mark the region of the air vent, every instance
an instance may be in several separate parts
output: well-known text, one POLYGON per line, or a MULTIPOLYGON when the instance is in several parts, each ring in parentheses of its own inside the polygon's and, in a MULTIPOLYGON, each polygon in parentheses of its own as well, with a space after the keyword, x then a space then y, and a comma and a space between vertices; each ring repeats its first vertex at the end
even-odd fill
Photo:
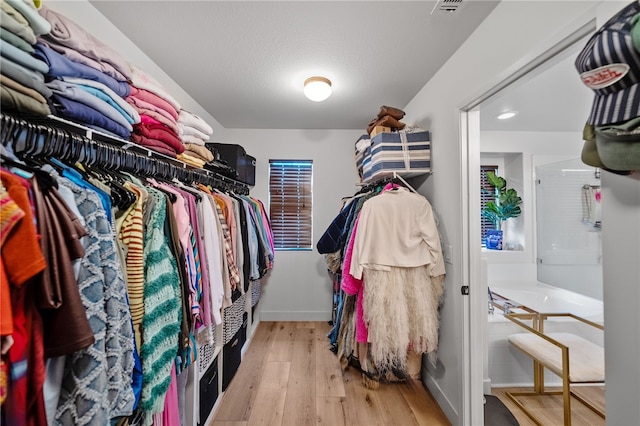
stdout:
POLYGON ((435 5, 431 13, 433 15, 434 13, 441 14, 450 14, 458 11, 462 8, 463 4, 463 0, 438 0, 435 5))

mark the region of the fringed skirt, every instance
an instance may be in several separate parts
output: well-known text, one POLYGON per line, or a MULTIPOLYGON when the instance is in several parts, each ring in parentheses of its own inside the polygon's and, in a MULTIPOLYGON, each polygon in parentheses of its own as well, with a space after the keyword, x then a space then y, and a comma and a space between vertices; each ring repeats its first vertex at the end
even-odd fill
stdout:
POLYGON ((364 268, 364 288, 363 297, 364 319, 368 328, 369 356, 378 371, 393 371, 406 372, 409 349, 418 354, 429 353, 437 350, 438 344, 439 313, 438 308, 443 291, 443 277, 431 278, 426 265, 421 267, 407 268, 393 267, 386 271, 364 268))
POLYGON ((431 278, 426 266, 414 268, 393 268, 389 271, 365 269, 364 276, 364 309, 365 321, 368 327, 368 344, 356 343, 355 329, 356 317, 356 296, 345 295, 337 341, 337 353, 343 370, 352 365, 362 370, 364 384, 369 388, 377 388, 379 382, 391 382, 402 381, 419 376, 419 365, 407 365, 409 353, 434 355, 438 345, 438 335, 439 321, 438 308, 443 291, 443 277, 431 278))

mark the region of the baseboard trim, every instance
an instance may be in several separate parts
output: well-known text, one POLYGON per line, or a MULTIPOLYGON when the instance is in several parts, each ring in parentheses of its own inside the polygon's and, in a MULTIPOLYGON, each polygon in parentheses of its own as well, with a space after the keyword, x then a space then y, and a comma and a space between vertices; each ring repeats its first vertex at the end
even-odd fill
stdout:
POLYGON ((260 310, 260 322, 269 321, 331 321, 331 311, 268 311, 260 310))
POLYGON ((461 420, 453 405, 449 400, 433 377, 429 374, 427 369, 423 365, 422 372, 422 381, 423 383, 431 393, 434 398, 441 408, 453 426, 454 425, 461 424, 461 420))
POLYGON ((483 392, 485 395, 489 395, 491 394, 492 384, 491 379, 484 379, 483 382, 483 392))

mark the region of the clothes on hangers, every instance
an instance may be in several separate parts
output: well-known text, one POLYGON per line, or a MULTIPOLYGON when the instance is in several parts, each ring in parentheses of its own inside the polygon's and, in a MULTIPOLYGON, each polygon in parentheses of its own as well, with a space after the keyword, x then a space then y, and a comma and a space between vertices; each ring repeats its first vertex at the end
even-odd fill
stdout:
POLYGON ((57 423, 91 424, 98 421, 126 415, 134 408, 134 391, 131 384, 134 364, 134 344, 130 310, 127 301, 123 271, 116 250, 116 246, 106 213, 98 195, 83 188, 67 178, 58 177, 59 184, 71 190, 77 207, 84 219, 88 236, 82 240, 87 254, 81 259, 78 281, 86 314, 91 324, 96 341, 89 349, 74 352, 66 358, 60 396, 55 416, 57 423), (81 409, 95 406, 95 417, 87 416, 81 409))
MULTIPOLYGON (((35 171, 52 179, 46 186, 28 184, 28 180, 3 171, 2 182, 24 181, 25 205, 18 208, 38 212, 40 204, 53 211, 52 220, 70 219, 63 232, 73 250, 70 255, 47 249, 39 276, 55 275, 52 265, 67 270, 68 282, 74 284, 79 297, 74 301, 64 286, 53 285, 48 293, 38 291, 28 298, 41 302, 25 311, 11 303, 11 318, 19 321, 4 328, 15 337, 8 368, 15 369, 19 361, 35 356, 39 363, 30 363, 23 380, 9 381, 11 402, 16 409, 7 411, 5 419, 37 417, 43 421, 79 424, 105 424, 134 415, 145 425, 154 419, 173 418, 187 410, 172 397, 179 374, 196 362, 200 344, 213 343, 213 336, 198 332, 222 321, 222 309, 231 305, 234 287, 239 292, 246 291, 249 280, 259 279, 273 267, 273 238, 262 203, 251 196, 214 190, 215 180, 202 173, 204 183, 194 184, 190 180, 198 175, 187 172, 174 174, 190 179, 186 181, 161 181, 146 177, 145 173, 162 176, 172 171, 141 156, 139 164, 128 151, 102 152, 100 143, 88 150, 68 143, 65 150, 54 143, 35 149, 35 137, 17 145, 17 155, 35 171), (109 183, 116 182, 136 197, 131 204, 118 206, 111 201, 109 183), (75 319, 61 322, 64 307, 78 309, 84 317, 91 341, 82 340, 81 322, 75 319), (52 318, 43 326, 21 329, 24 315, 52 318), (64 342, 69 342, 65 358, 51 358, 45 371, 45 353, 57 354, 64 342), (68 166, 81 159, 88 161, 82 171, 68 166), (61 153, 64 162, 47 158, 61 153), (100 173, 100 167, 108 168, 112 163, 110 173, 100 173), (236 229, 232 238, 230 223, 236 229), (39 305, 48 302, 46 309, 39 305), (27 350, 38 350, 30 355, 27 350)), ((35 230, 53 241, 51 230, 38 214, 34 216, 40 228, 33 227, 36 248, 45 243, 35 238, 35 230)), ((8 238, 2 249, 3 264, 14 255, 12 240, 8 238)), ((14 146, 10 130, 3 127, 2 144, 14 146)), ((9 291, 12 295, 17 291, 20 279, 9 279, 9 291)), ((17 217, 20 224, 28 217, 17 217)))
POLYGON ((42 392, 44 378, 43 339, 33 339, 33 336, 42 335, 42 321, 36 308, 34 295, 37 290, 37 279, 46 267, 46 261, 39 244, 35 220, 35 211, 30 199, 30 185, 25 179, 6 171, 0 171, 0 179, 8 194, 24 214, 12 227, 12 232, 3 240, 0 267, 0 282, 8 283, 11 304, 11 308, 8 312, 2 311, 3 323, 13 331, 8 335, 4 335, 3 340, 8 336, 12 338, 11 345, 3 359, 7 366, 7 377, 13 378, 5 390, 6 397, 2 411, 6 424, 25 424, 29 421, 37 421, 43 417, 43 404, 35 404, 42 392), (27 364, 28 360, 32 360, 29 369, 21 368, 27 364), (10 312, 11 318, 6 317, 10 312))
POLYGON ((365 384, 371 386, 380 381, 403 380, 411 376, 406 366, 409 352, 433 354, 437 350, 438 334, 438 308, 442 294, 445 270, 439 235, 431 206, 426 198, 394 180, 385 180, 360 191, 357 198, 345 200, 346 206, 327 231, 340 258, 341 268, 334 272, 341 276, 341 291, 335 294, 337 318, 329 337, 332 346, 344 367, 353 361, 359 366, 367 378, 365 384), (341 216, 344 222, 336 227, 335 223, 341 216))

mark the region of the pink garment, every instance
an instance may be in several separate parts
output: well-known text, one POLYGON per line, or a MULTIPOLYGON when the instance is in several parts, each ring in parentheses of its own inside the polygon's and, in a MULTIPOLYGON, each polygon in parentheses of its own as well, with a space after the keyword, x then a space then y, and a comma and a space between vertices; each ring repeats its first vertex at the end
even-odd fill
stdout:
POLYGON ((144 137, 144 136, 132 134, 130 139, 137 144, 149 149, 171 157, 176 159, 177 155, 175 149, 163 142, 158 140, 144 137))
POLYGON ((150 116, 146 115, 140 115, 141 123, 148 124, 162 124, 161 122, 150 116))
POLYGON ((354 243, 358 225, 359 215, 355 220, 352 232, 345 252, 341 285, 343 291, 350 295, 356 295, 357 299, 356 316, 356 342, 366 343, 368 340, 368 330, 364 318, 363 300, 364 296, 364 284, 363 280, 355 278, 348 272, 350 269, 354 243))
POLYGON ((380 191, 383 192, 384 192, 388 190, 393 189, 400 188, 401 186, 397 184, 390 182, 380 191))
POLYGON ((156 423, 154 424, 171 425, 181 425, 178 397, 177 380, 175 363, 173 363, 171 371, 171 380, 166 394, 164 408, 162 415, 162 423, 156 423))
MULTIPOLYGON (((85 56, 98 62, 104 69, 99 69, 104 72, 121 81, 127 81, 132 75, 129 65, 122 57, 119 53, 92 35, 82 27, 70 19, 50 9, 43 4, 38 13, 51 24, 51 31, 47 34, 41 37, 52 43, 51 48, 56 49, 56 45, 64 46, 71 50, 79 52, 81 56, 85 56), (118 75, 112 75, 114 69, 118 75)), ((65 55, 69 53, 68 50, 65 55)))
POLYGON ((167 112, 177 121, 178 117, 178 112, 171 103, 159 96, 154 93, 147 90, 130 85, 130 95, 138 99, 154 105, 163 110, 167 112))
POLYGON ((152 425, 164 425, 163 420, 163 413, 161 412, 157 413, 152 414, 152 425))
POLYGON ((158 106, 134 96, 129 96, 125 99, 128 104, 136 106, 139 109, 145 109, 150 110, 162 115, 166 118, 171 121, 175 121, 175 119, 170 112, 159 107, 158 106))
POLYGON ((178 111, 181 109, 180 105, 166 90, 159 82, 146 72, 134 65, 131 65, 131 81, 132 85, 138 88, 147 90, 162 98, 168 102, 178 111))
MULTIPOLYGON (((357 296, 356 317, 356 341, 360 343, 364 343, 368 342, 368 329, 364 319, 364 311, 363 304, 365 284, 363 280, 355 278, 349 273, 351 266, 353 250, 360 216, 358 215, 355 220, 351 235, 345 252, 341 285, 346 294, 357 296)), ((399 188, 400 185, 390 182, 382 189, 381 193, 392 189, 399 188)))
POLYGON ((140 108, 136 105, 132 105, 141 116, 141 122, 144 123, 143 119, 143 115, 146 115, 152 118, 168 127, 177 134, 178 128, 176 122, 169 119, 164 116, 156 111, 145 108, 140 108))
POLYGON ((177 134, 167 127, 162 124, 148 124, 140 123, 133 126, 133 133, 136 135, 140 135, 151 139, 155 139, 165 143, 174 149, 178 154, 183 153, 185 149, 177 134))
POLYGON ((181 183, 176 183, 177 189, 182 192, 189 205, 191 221, 196 247, 198 252, 200 268, 200 279, 194 297, 199 306, 198 317, 194 325, 197 328, 202 324, 207 327, 211 325, 212 314, 211 311, 210 285, 209 276, 209 268, 202 265, 207 259, 207 253, 203 238, 203 234, 204 222, 200 219, 202 206, 197 200, 194 191, 200 196, 205 195, 198 190, 194 188, 187 190, 187 186, 181 183))

